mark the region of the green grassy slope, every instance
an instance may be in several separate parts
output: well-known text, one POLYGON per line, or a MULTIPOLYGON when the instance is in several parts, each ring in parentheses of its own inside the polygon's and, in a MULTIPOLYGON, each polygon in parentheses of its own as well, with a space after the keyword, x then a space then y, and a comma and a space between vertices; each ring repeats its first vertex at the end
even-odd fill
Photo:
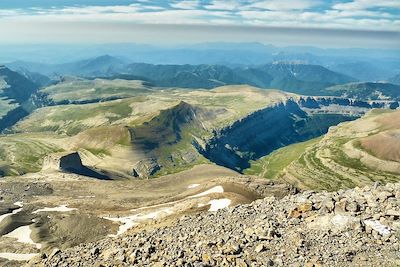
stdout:
POLYGON ((306 150, 309 147, 321 140, 322 137, 318 137, 305 142, 296 143, 279 149, 266 156, 254 161, 251 161, 251 167, 245 170, 243 174, 256 175, 269 179, 276 179, 285 168, 291 163, 299 158, 306 150))
POLYGON ((30 172, 36 172, 41 170, 44 157, 50 153, 63 151, 62 148, 53 142, 48 142, 45 140, 51 139, 53 135, 49 134, 29 134, 10 136, 0 136, 0 172, 1 176, 10 175, 19 175, 30 172))
MULTIPOLYGON (((283 180, 293 184, 301 188, 336 190, 340 188, 348 188, 370 184, 378 181, 383 183, 400 181, 400 162, 377 157, 373 150, 363 147, 360 143, 364 139, 380 135, 387 132, 400 130, 400 111, 390 112, 384 112, 379 110, 371 112, 366 116, 353 122, 343 123, 336 127, 331 128, 330 132, 320 141, 313 144, 296 160, 290 163, 283 172, 278 176, 283 180)), ((377 140, 380 142, 385 143, 385 134, 377 140)), ((381 148, 378 143, 375 147, 381 148)))
POLYGON ((69 78, 60 83, 48 87, 41 90, 41 92, 46 94, 48 98, 56 103, 72 103, 76 102, 80 103, 89 102, 95 102, 106 99, 115 99, 132 97, 151 93, 152 89, 144 84, 146 82, 134 80, 125 80, 117 79, 113 80, 99 79, 90 80, 78 78, 69 78))

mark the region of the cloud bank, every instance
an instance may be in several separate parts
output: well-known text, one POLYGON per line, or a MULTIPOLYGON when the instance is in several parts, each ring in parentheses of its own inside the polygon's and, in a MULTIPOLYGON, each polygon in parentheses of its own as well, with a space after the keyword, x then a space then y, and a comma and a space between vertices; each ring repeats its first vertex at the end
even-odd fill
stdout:
MULTIPOLYGON (((33 33, 40 35, 44 32, 54 30, 54 23, 60 26, 60 30, 67 28, 68 24, 79 23, 115 24, 119 23, 135 25, 165 25, 208 26, 213 25, 217 27, 261 27, 307 29, 337 29, 346 31, 350 30, 355 31, 392 32, 395 38, 400 30, 400 0, 359 0, 347 1, 298 0, 294 1, 288 0, 178 0, 160 1, 138 0, 134 1, 124 0, 107 1, 103 0, 94 0, 86 1, 84 6, 80 0, 61 0, 57 1, 41 0, 31 0, 21 4, 22 1, 2 0, 0 4, 0 34, 6 38, 9 30, 4 27, 15 24, 16 30, 25 26, 33 33)), ((8 40, 15 39, 15 34, 11 34, 8 40)))

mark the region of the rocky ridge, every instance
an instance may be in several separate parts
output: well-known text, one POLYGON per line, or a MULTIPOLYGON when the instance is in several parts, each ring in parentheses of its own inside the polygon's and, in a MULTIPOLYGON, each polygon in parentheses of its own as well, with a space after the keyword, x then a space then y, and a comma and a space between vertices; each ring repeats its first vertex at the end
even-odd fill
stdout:
POLYGON ((267 197, 245 205, 240 205, 219 211, 184 216, 170 223, 160 222, 152 222, 147 225, 138 227, 120 238, 103 240, 98 242, 85 244, 63 251, 56 249, 48 255, 44 254, 28 263, 29 266, 379 266, 400 266, 400 183, 395 184, 376 185, 333 192, 319 192, 309 191, 288 195, 280 199, 273 197, 267 197))

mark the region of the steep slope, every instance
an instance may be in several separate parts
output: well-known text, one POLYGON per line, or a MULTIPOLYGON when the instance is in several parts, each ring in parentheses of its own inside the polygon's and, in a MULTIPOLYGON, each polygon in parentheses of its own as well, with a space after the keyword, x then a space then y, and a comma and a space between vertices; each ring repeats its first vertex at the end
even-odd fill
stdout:
POLYGON ((338 124, 340 122, 354 119, 358 115, 346 115, 339 112, 335 112, 331 114, 314 114, 305 112, 294 100, 290 99, 285 102, 257 111, 225 128, 215 133, 214 137, 207 141, 205 146, 199 148, 202 153, 205 157, 218 164, 238 171, 242 171, 250 166, 249 161, 259 158, 270 153, 274 150, 286 145, 311 139, 317 136, 324 134, 330 126, 338 124))
POLYGON ((194 138, 199 138, 208 130, 204 128, 203 122, 214 119, 216 115, 182 101, 177 105, 171 108, 165 110, 161 110, 159 114, 149 121, 130 129, 132 146, 134 150, 147 156, 136 164, 133 171, 134 176, 145 177, 153 175, 163 167, 164 173, 168 169, 180 169, 184 166, 198 164, 205 161, 192 145, 194 138))
POLYGON ((38 88, 34 83, 18 73, 11 70, 3 66, 0 66, 0 75, 1 79, 0 81, 2 85, 1 90, 0 96, 18 103, 22 103, 29 99, 32 94, 35 93, 38 88))
POLYGON ((42 88, 50 85, 56 82, 54 81, 53 81, 48 77, 39 73, 35 72, 32 72, 26 69, 22 68, 19 69, 15 71, 22 75, 29 80, 35 84, 36 84, 37 87, 42 88))
POLYGON ((21 118, 29 114, 29 113, 34 107, 34 99, 30 98, 39 90, 37 85, 20 74, 9 69, 3 66, 0 66, 0 131, 12 125, 21 118))
POLYGON ((400 177, 400 163, 398 155, 398 143, 400 124, 400 111, 385 112, 377 110, 371 112, 366 116, 353 122, 340 124, 339 126, 330 128, 328 134, 320 141, 315 144, 311 144, 303 153, 278 175, 279 178, 302 188, 324 189, 333 190, 337 188, 360 186, 378 181, 385 183, 399 181, 400 177))

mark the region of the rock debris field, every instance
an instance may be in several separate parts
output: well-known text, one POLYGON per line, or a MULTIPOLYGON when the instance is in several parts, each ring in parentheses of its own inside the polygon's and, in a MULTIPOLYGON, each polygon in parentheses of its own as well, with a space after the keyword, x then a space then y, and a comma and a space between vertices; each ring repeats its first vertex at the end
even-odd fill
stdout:
POLYGON ((154 221, 115 238, 109 238, 93 243, 84 244, 62 251, 55 249, 48 255, 42 254, 31 260, 27 265, 40 266, 400 266, 400 184, 388 184, 384 186, 376 185, 335 192, 317 192, 309 191, 288 195, 281 199, 270 197, 254 201, 250 204, 234 206, 217 211, 182 216, 168 223, 154 221))

